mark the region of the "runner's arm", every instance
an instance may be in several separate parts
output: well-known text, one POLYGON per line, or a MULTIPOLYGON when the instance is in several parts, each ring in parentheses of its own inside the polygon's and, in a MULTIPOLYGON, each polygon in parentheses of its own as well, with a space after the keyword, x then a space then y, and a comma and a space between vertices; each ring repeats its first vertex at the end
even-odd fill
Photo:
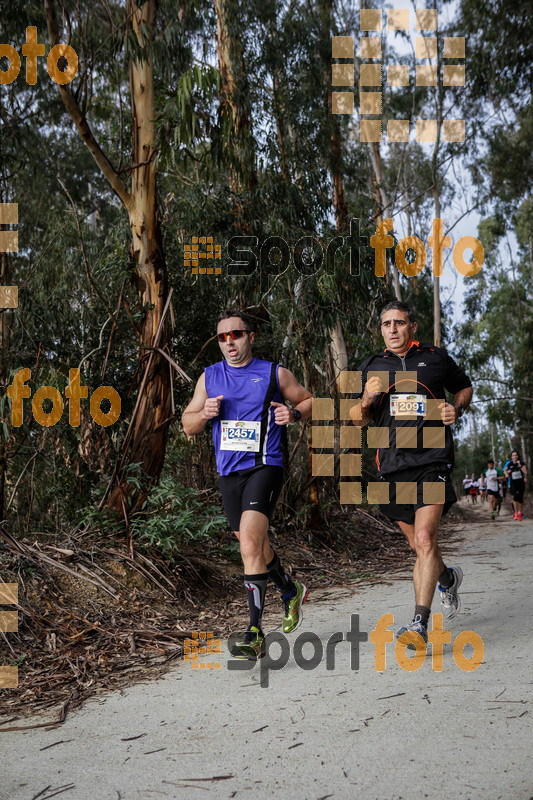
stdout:
POLYGON ((184 431, 188 435, 193 435, 203 431, 210 419, 218 415, 220 408, 220 401, 223 397, 213 398, 208 398, 207 392, 205 386, 205 373, 202 373, 196 385, 194 394, 192 399, 182 415, 182 423, 184 431))
MULTIPOLYGON (((278 377, 280 389, 283 398, 291 403, 292 407, 300 412, 302 420, 311 416, 312 410, 312 395, 306 388, 299 383, 293 373, 289 370, 280 366, 278 372, 278 377)), ((294 421, 294 416, 291 409, 287 409, 291 417, 288 421, 294 421)), ((280 420, 281 424, 287 424, 282 420, 280 420)), ((279 413, 275 419, 278 422, 279 413)))
POLYGON ((445 402, 439 406, 442 416, 442 420, 445 425, 452 425, 458 418, 461 412, 453 406, 461 405, 465 411, 471 403, 473 394, 473 390, 470 378, 464 372, 457 364, 452 357, 445 353, 445 373, 444 388, 455 396, 452 404, 445 402))
MULTIPOLYGON (((453 403, 453 410, 455 414, 455 419, 451 419, 450 421, 445 421, 444 424, 451 424, 451 422, 456 421, 460 413, 456 406, 460 405, 465 410, 468 408, 471 402, 473 394, 473 389, 471 385, 455 393, 453 403)), ((445 404, 443 405, 447 406, 450 404, 445 404)))

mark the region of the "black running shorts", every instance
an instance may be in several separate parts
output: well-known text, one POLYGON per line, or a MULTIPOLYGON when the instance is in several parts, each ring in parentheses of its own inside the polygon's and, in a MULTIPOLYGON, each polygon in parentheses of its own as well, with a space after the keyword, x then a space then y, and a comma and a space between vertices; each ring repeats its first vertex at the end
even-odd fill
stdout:
POLYGON ((523 503, 524 494, 525 488, 525 481, 518 480, 517 482, 512 480, 510 486, 510 491, 514 501, 519 503, 523 503))
POLYGON ((233 531, 240 531, 240 521, 242 513, 247 510, 259 511, 270 519, 276 505, 283 483, 283 469, 277 466, 262 465, 237 471, 225 476, 219 476, 219 485, 222 495, 224 509, 233 531))
MULTIPOLYGON (((431 495, 436 493, 438 497, 442 495, 437 486, 444 483, 443 504, 443 515, 445 515, 457 499, 451 480, 451 472, 447 465, 440 465, 423 465, 419 467, 410 467, 383 476, 381 480, 389 483, 389 504, 380 504, 380 510, 392 520, 404 522, 408 524, 414 524, 416 510, 427 505, 437 504, 431 495), (396 503, 397 483, 416 483, 416 503, 396 503), (424 499, 424 483, 438 485, 435 487, 426 486, 426 495, 424 499)), ((406 491, 405 485, 398 491, 406 491)))
POLYGON ((489 494, 487 495, 495 496, 493 497, 499 498, 499 492, 498 490, 494 490, 488 489, 487 493, 489 494))

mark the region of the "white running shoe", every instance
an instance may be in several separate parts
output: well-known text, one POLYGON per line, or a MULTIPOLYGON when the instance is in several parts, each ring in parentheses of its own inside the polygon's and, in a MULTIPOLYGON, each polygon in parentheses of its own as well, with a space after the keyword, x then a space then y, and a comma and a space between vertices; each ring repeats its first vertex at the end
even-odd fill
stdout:
POLYGON ((453 574, 454 581, 451 586, 446 589, 439 584, 438 588, 440 592, 441 604, 444 616, 448 620, 453 619, 459 612, 461 608, 461 602, 458 591, 463 579, 463 573, 461 567, 455 566, 449 568, 453 574))

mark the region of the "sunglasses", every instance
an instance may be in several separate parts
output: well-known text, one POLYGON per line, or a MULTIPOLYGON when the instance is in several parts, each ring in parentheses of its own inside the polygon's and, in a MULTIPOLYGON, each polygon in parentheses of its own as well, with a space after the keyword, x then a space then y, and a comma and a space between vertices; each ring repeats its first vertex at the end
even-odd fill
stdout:
POLYGON ((218 342, 224 342, 231 338, 231 340, 239 339, 246 333, 251 333, 247 330, 240 329, 236 330, 231 330, 227 332, 217 334, 218 342))

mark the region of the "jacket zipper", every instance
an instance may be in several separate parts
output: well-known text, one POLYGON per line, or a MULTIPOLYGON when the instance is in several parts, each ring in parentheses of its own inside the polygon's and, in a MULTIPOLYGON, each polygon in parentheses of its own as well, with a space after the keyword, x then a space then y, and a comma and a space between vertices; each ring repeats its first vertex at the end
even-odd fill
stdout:
POLYGON ((407 371, 406 368, 405 360, 408 353, 408 352, 401 356, 395 353, 392 353, 396 356, 401 359, 402 365, 402 371, 407 371))

